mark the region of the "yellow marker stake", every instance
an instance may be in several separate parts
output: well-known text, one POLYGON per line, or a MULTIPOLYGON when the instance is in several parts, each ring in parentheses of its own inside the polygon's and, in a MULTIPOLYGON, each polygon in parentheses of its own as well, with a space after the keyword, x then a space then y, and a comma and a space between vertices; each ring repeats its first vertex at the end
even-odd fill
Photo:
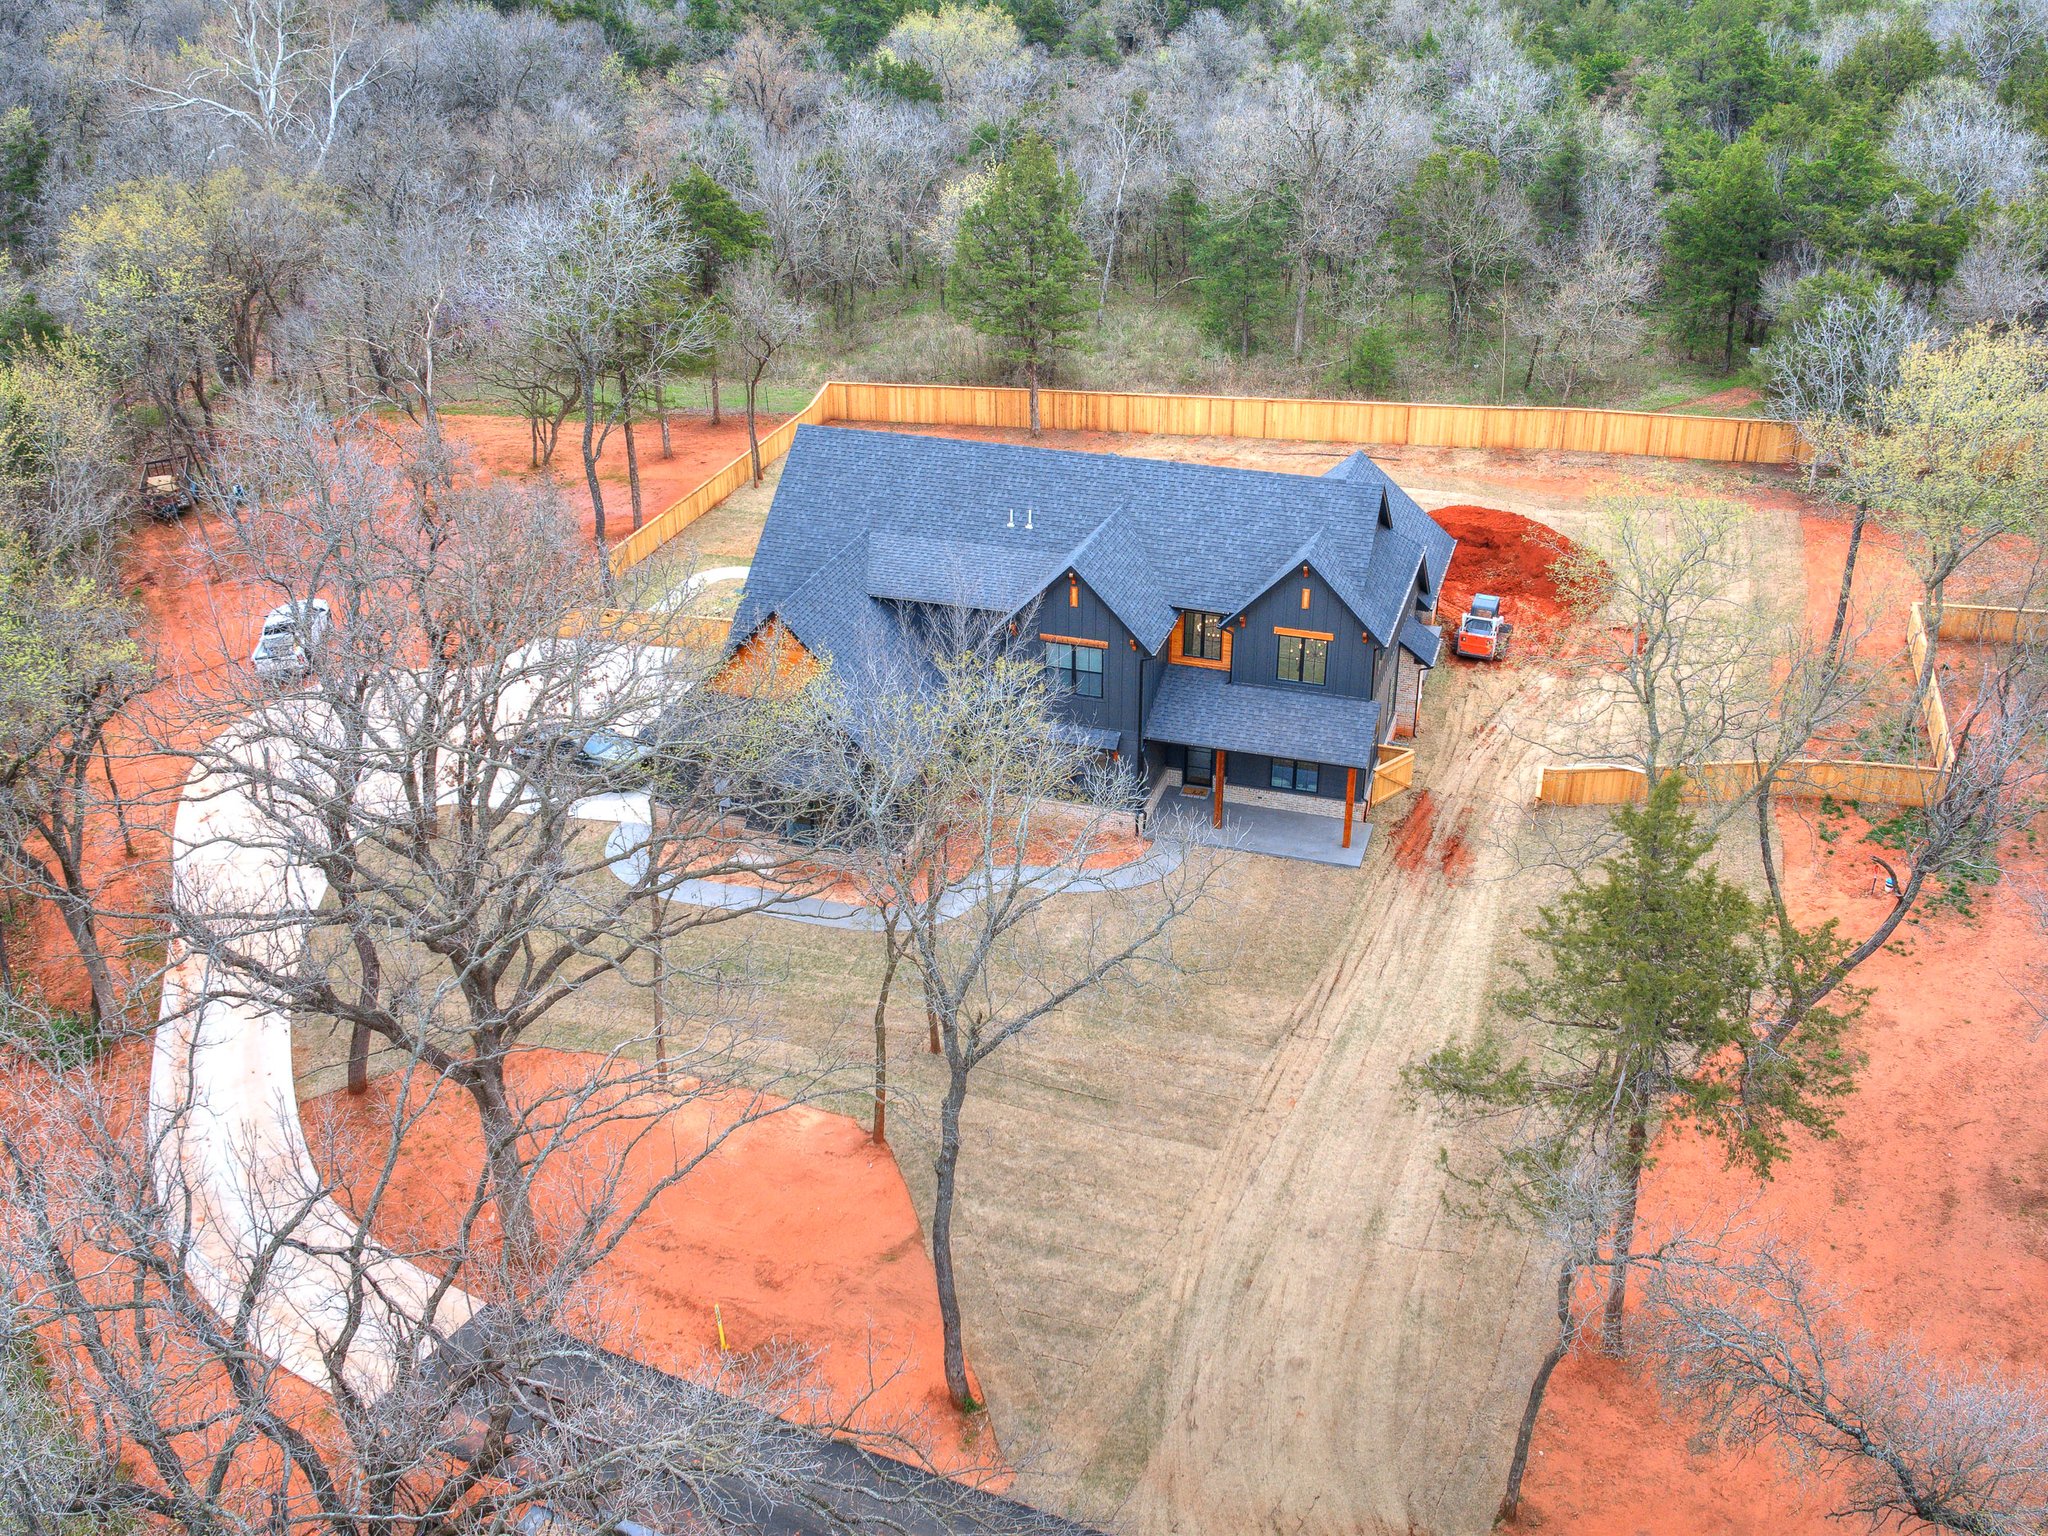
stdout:
POLYGON ((721 1353, 727 1352, 727 1342, 722 1320, 722 1310, 719 1304, 714 1303, 714 1315, 716 1320, 719 1346, 721 1353))

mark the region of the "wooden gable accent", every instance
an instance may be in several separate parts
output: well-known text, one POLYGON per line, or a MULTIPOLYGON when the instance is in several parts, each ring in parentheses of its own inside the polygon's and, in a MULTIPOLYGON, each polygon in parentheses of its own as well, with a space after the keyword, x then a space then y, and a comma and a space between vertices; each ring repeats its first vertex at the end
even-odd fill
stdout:
POLYGON ((805 686, 816 675, 820 664, 778 619, 771 619, 746 640, 720 670, 708 685, 719 692, 737 695, 767 694, 777 696, 793 693, 805 686))

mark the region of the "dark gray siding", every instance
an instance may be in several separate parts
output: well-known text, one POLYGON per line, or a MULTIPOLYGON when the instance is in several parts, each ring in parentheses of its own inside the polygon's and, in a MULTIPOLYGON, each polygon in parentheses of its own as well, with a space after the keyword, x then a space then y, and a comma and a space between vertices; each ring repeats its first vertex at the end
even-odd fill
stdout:
MULTIPOLYGON (((1320 764, 1318 789, 1313 796, 1298 791, 1274 789, 1271 780, 1272 759, 1267 756, 1241 752, 1225 754, 1225 785, 1264 790, 1277 794, 1294 795, 1302 799, 1319 798, 1341 801, 1344 795, 1346 771, 1342 766, 1320 764)), ((1162 766, 1177 772, 1185 771, 1186 748, 1181 745, 1161 744, 1162 766)), ((1361 805, 1368 794, 1366 773, 1360 772, 1358 795, 1361 805)))
POLYGON ((1372 695, 1380 704, 1380 735, 1382 741, 1390 739, 1395 720, 1395 695, 1400 669, 1398 647, 1376 648, 1374 666, 1376 681, 1372 695))
POLYGON ((1297 569, 1253 602, 1244 612, 1242 625, 1233 623, 1231 682, 1277 686, 1278 639, 1275 626, 1332 633, 1324 689, 1333 694, 1361 698, 1373 695, 1373 645, 1365 638, 1363 624, 1312 569, 1305 578, 1297 569), (1309 607, 1301 607, 1301 589, 1309 589, 1309 607))
POLYGON ((1085 582, 1074 583, 1073 595, 1078 601, 1070 606, 1068 582, 1063 574, 1023 618, 1018 639, 1027 644, 1030 654, 1043 658, 1042 635, 1050 634, 1105 641, 1102 699, 1067 696, 1059 704, 1063 717, 1096 728, 1120 732, 1124 757, 1133 759, 1140 748, 1143 672, 1148 659, 1134 646, 1128 630, 1085 582))

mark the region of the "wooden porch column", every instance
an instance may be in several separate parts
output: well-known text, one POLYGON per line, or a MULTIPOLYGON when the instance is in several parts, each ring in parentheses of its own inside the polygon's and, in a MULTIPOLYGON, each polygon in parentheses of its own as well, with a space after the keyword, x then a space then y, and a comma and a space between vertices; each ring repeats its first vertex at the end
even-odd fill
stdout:
POLYGON ((1344 806, 1344 820, 1341 846, 1348 849, 1351 845, 1357 780, 1357 770, 1355 766, 1347 769, 1347 773, 1344 806))
POLYGON ((1214 755, 1212 827, 1221 828, 1223 813, 1223 790, 1226 759, 1224 749, 1217 748, 1214 755))

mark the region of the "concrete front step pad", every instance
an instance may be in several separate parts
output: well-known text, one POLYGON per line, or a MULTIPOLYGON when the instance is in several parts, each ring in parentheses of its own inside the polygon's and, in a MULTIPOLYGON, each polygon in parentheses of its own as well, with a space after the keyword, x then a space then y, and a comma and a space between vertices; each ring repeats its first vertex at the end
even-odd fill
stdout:
POLYGON ((1353 822, 1350 847, 1342 846, 1343 818, 1236 802, 1226 787, 1221 828, 1213 825, 1213 805, 1208 796, 1165 795, 1153 814, 1152 827, 1160 836, 1208 846, 1228 846, 1242 851, 1355 869, 1361 867, 1371 832, 1361 807, 1353 822))

